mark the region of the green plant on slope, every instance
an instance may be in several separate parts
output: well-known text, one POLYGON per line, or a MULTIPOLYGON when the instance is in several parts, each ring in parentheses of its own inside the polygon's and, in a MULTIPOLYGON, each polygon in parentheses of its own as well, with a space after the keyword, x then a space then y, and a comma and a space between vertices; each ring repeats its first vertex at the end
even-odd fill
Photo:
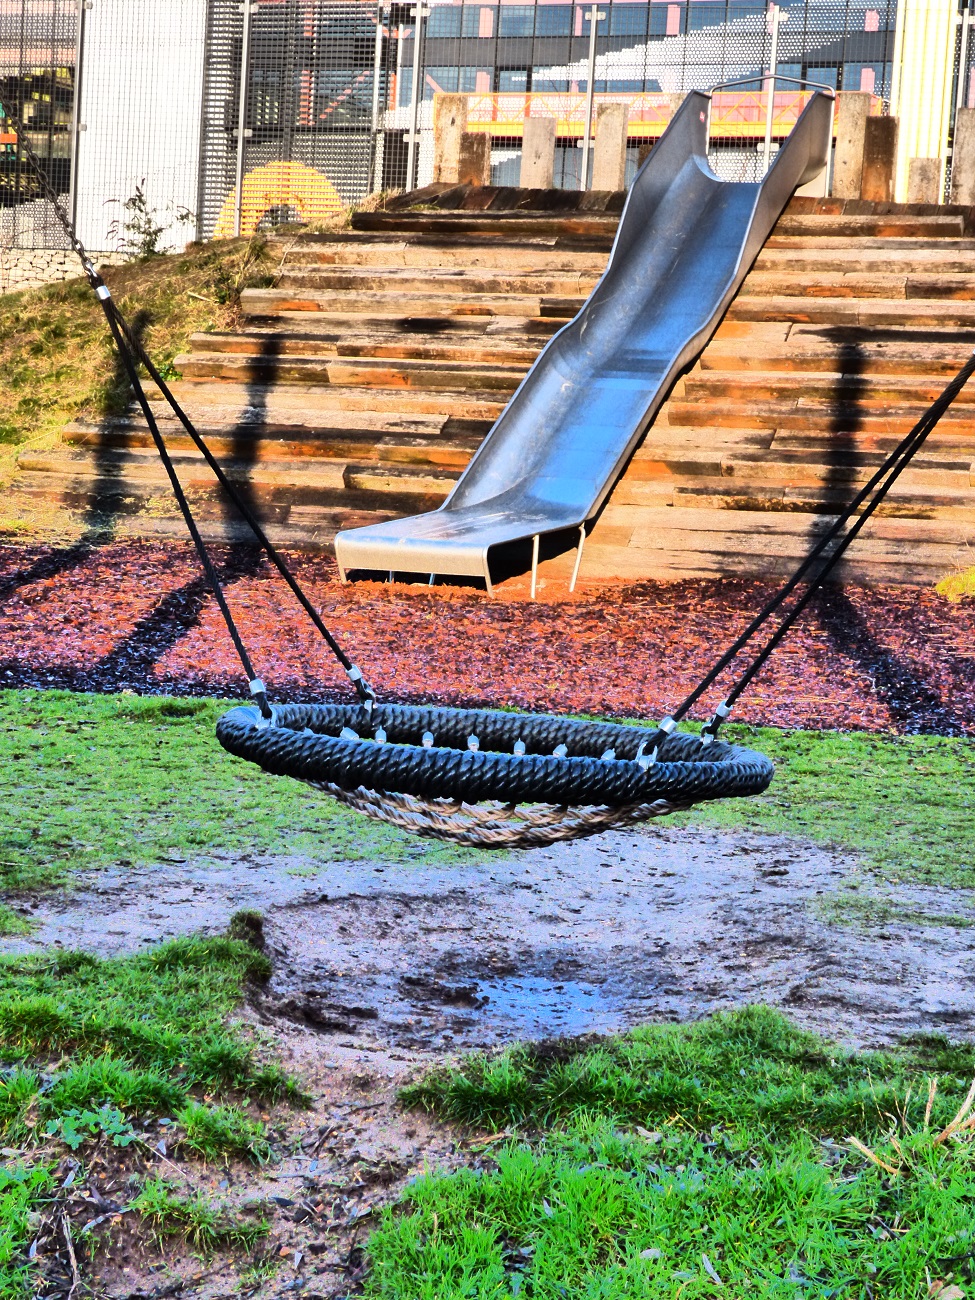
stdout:
POLYGON ((111 222, 108 229, 109 238, 114 242, 118 251, 132 257, 145 260, 158 254, 160 238, 172 227, 188 224, 194 220, 194 214, 184 206, 174 206, 170 203, 165 210, 151 207, 145 191, 146 178, 136 185, 133 194, 121 202, 122 214, 111 222))

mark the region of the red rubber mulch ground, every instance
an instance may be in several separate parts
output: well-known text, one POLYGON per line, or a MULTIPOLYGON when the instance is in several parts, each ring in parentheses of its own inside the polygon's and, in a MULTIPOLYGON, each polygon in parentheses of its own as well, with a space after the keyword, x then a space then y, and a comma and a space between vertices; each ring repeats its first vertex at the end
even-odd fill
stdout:
MULTIPOLYGON (((294 556, 293 563, 325 619, 385 698, 655 718, 676 705, 773 589, 762 583, 730 580, 647 583, 549 604, 488 597, 468 589, 340 584, 328 559, 294 556)), ((111 543, 100 547, 0 547, 0 686, 62 687, 77 690, 241 696, 245 685, 225 629, 188 546, 111 543)), ((774 725, 975 735, 975 601, 953 606, 928 590, 835 588, 818 598, 735 711, 739 719, 774 725)), ((246 643, 274 699, 348 699, 345 679, 273 570, 245 549, 217 551, 246 643)))

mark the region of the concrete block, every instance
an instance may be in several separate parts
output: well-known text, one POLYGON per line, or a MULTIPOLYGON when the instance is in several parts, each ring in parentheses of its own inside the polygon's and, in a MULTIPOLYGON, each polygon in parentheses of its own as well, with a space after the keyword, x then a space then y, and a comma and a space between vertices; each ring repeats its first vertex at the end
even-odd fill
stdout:
POLYGON ((461 138, 467 129, 468 113, 468 96, 464 94, 437 94, 434 100, 434 160, 433 181, 451 184, 459 183, 459 174, 461 138))
POLYGON ((912 158, 909 163, 907 190, 907 203, 938 204, 942 198, 941 169, 941 158, 912 158))
POLYGON ((833 197, 847 199, 860 199, 861 192, 866 126, 869 115, 871 96, 864 92, 843 92, 837 96, 835 127, 835 147, 832 192, 833 197))
POLYGON ((950 203, 968 206, 975 206, 975 108, 962 107, 958 110, 954 126, 951 160, 951 184, 950 203))
POLYGON ((522 153, 519 185, 524 188, 552 189, 554 185, 556 122, 553 117, 527 117, 524 122, 522 153))
POLYGON ((591 189, 596 190, 618 191, 625 188, 625 175, 628 111, 628 105, 611 103, 598 106, 596 111, 591 189))
POLYGON ((898 118, 886 116, 872 116, 867 119, 865 127, 864 154, 861 188, 861 199, 873 202, 893 202, 896 164, 898 129, 898 118))
POLYGON ((463 131, 460 137, 457 183, 475 186, 485 186, 490 184, 491 176, 490 154, 491 150, 491 138, 489 134, 463 131))

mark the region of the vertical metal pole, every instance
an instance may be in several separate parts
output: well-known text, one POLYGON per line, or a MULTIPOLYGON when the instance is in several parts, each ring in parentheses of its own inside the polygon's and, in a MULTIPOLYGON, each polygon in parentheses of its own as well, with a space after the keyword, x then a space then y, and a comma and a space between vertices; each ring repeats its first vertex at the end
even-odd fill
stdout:
POLYGON ((764 144, 763 171, 767 172, 770 164, 774 109, 775 82, 777 65, 778 41, 780 14, 779 4, 771 3, 768 10, 771 37, 770 60, 770 73, 766 83, 768 96, 764 144))
POLYGON ((76 227, 78 216, 78 188, 81 123, 81 105, 84 53, 85 24, 89 0, 77 0, 77 18, 71 136, 71 156, 69 178, 69 212, 72 224, 76 227))
POLYGON ((235 179, 234 232, 236 237, 240 238, 242 227, 242 192, 245 168, 246 128, 250 82, 249 73, 249 58, 252 16, 256 6, 256 0, 245 0, 242 6, 243 18, 237 134, 237 149, 235 179))
POLYGON ((594 99, 594 87, 596 60, 596 38, 598 21, 606 16, 600 12, 597 5, 593 4, 588 13, 590 24, 590 39, 589 43, 587 93, 584 133, 582 144, 582 158, 580 184, 580 190, 587 190, 589 182, 589 164, 591 147, 594 99))
POLYGON ((381 158, 379 146, 380 120, 380 84, 382 69, 382 51, 384 0, 377 0, 376 13, 376 30, 374 48, 371 140, 371 150, 369 184, 370 193, 378 192, 381 188, 381 176, 377 174, 379 170, 381 158))
POLYGON ((956 94, 955 111, 956 118, 959 109, 966 105, 967 93, 968 67, 967 69, 971 21, 971 11, 967 6, 961 13, 961 29, 958 78, 956 94))
POLYGON ((406 186, 407 191, 414 188, 417 157, 420 94, 421 46, 424 19, 429 11, 419 1, 410 16, 414 19, 414 43, 410 111, 410 125, 408 139, 406 186))

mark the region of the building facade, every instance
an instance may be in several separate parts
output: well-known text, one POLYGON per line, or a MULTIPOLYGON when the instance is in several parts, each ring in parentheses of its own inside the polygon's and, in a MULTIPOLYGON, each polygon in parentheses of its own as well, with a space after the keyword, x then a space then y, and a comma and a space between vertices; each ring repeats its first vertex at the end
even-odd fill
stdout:
MULTIPOLYGON (((540 0, 532 4, 417 0, 416 4, 347 0, 196 0, 0 0, 0 86, 77 219, 82 238, 95 249, 113 248, 124 234, 127 201, 137 194, 164 229, 163 246, 295 219, 317 221, 377 190, 423 185, 433 176, 433 103, 438 92, 469 95, 469 128, 491 134, 492 180, 516 185, 525 114, 553 116, 557 123, 556 185, 582 187, 586 125, 599 102, 622 99, 629 105, 629 174, 664 126, 676 95, 729 82, 714 113, 715 166, 728 175, 750 175, 759 164, 755 130, 773 67, 781 96, 805 82, 870 93, 876 110, 900 117, 899 198, 911 158, 939 158, 944 181, 950 168, 951 126, 956 106, 975 104, 968 11, 952 0, 788 0, 780 5, 734 0, 611 0, 599 5, 540 0)), ((57 238, 10 130, 0 134, 0 232, 8 245, 43 245, 57 238)))

